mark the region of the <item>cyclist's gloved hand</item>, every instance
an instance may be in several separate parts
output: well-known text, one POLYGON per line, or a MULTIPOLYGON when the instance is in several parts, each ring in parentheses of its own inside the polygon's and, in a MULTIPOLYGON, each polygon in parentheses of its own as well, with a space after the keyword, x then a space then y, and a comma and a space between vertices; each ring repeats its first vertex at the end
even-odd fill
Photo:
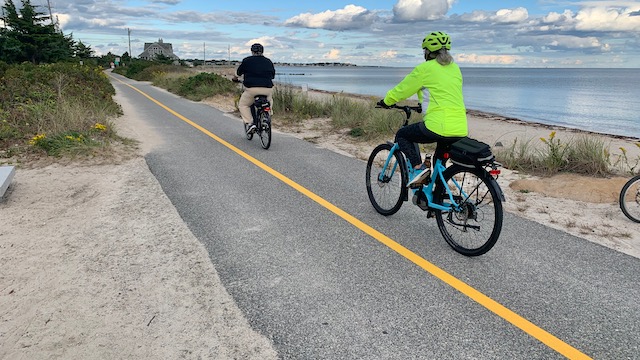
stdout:
POLYGON ((381 100, 377 102, 377 105, 381 107, 387 109, 391 107, 385 103, 383 98, 382 100, 381 98, 381 100))

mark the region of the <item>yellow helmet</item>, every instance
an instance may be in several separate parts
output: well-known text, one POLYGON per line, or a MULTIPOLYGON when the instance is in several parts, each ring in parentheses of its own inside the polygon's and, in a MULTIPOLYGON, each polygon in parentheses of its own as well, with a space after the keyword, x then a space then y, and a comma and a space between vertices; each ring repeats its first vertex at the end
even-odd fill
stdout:
POLYGON ((431 52, 434 52, 444 47, 445 49, 450 50, 451 48, 451 41, 449 35, 443 32, 437 31, 439 32, 433 32, 429 34, 423 39, 422 46, 423 49, 427 48, 426 49, 431 52))

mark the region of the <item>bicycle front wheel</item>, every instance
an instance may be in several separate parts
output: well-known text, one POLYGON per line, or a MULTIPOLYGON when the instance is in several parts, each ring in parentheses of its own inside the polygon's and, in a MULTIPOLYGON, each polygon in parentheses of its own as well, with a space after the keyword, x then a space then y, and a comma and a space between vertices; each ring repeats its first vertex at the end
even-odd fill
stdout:
POLYGON ((400 208, 407 194, 405 170, 405 164, 404 159, 399 151, 391 152, 392 145, 388 144, 381 144, 373 150, 368 160, 366 170, 366 185, 369 198, 373 206, 378 213, 387 216, 396 213, 400 208), (386 168, 385 165, 388 158, 390 160, 386 168))
POLYGON ((631 220, 635 222, 640 223, 640 174, 630 179, 623 187, 621 191, 619 199, 620 207, 625 216, 631 220))
MULTIPOLYGON (((450 211, 435 210, 435 215, 440 232, 450 246, 456 251, 467 256, 476 256, 484 254, 494 246, 501 232, 503 219, 503 210, 501 196, 498 192, 498 187, 493 178, 483 169, 470 168, 454 165, 445 170, 443 174, 447 186, 452 194, 455 205, 450 211)), ((447 206, 451 201, 441 181, 437 182, 433 199, 435 203, 447 206)))
POLYGON ((270 115, 267 113, 261 113, 259 120, 259 127, 260 125, 259 133, 261 144, 264 149, 269 149, 271 142, 271 134, 272 136, 271 127, 270 115))

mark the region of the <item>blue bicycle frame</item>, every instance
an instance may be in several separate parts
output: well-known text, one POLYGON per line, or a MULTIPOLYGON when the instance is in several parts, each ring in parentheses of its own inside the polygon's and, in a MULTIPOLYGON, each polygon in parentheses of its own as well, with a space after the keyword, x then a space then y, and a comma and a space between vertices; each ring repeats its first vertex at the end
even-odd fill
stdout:
MULTIPOLYGON (((420 189, 412 189, 414 193, 421 190, 427 198, 427 203, 430 208, 435 210, 448 211, 452 210, 456 211, 460 211, 459 205, 454 201, 452 192, 446 184, 443 173, 446 169, 440 159, 435 159, 431 176, 431 180, 427 186, 420 189), (441 205, 433 203, 433 188, 437 179, 443 184, 445 184, 444 188, 448 195, 450 203, 441 205)), ((399 150, 399 145, 395 142, 392 147, 383 168, 387 169, 394 153, 399 150)), ((460 191, 461 195, 466 199, 468 196, 456 180, 452 178, 451 180, 460 191)), ((407 174, 411 176, 417 171, 405 160, 407 174)), ((399 164, 395 162, 389 176, 391 176, 395 173, 399 164)), ((384 173, 380 173, 378 180, 380 181, 384 181, 384 173)))

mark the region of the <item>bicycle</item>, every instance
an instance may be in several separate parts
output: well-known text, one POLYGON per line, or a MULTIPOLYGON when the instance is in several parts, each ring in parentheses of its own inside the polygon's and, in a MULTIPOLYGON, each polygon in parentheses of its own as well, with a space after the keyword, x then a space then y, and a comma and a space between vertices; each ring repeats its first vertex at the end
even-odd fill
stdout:
POLYGON ((247 139, 252 140, 254 133, 258 135, 260 139, 262 147, 267 150, 270 147, 272 130, 271 131, 270 103, 265 95, 259 95, 254 97, 254 102, 251 107, 251 112, 253 119, 253 123, 256 127, 254 131, 250 132, 247 131, 250 125, 244 123, 244 128, 247 139))
POLYGON ((636 223, 640 223, 640 175, 636 175, 636 176, 627 181, 621 190, 619 200, 620 207, 625 216, 636 223))
MULTIPOLYGON (((487 252, 495 245, 501 232, 503 220, 503 210, 502 203, 505 199, 503 193, 496 180, 500 173, 500 164, 496 162, 487 145, 468 138, 449 144, 443 144, 445 151, 442 158, 435 158, 431 174, 426 183, 409 188, 406 184, 422 170, 414 170, 414 166, 407 161, 398 144, 389 142, 378 145, 369 156, 366 169, 366 185, 369 198, 376 211, 383 215, 388 216, 397 212, 408 198, 409 189, 413 192, 412 203, 427 213, 427 218, 435 217, 440 232, 446 241, 455 251, 466 256, 478 256, 487 252), (490 153, 478 156, 478 152, 468 148, 468 144, 482 144, 490 153), (447 160, 453 163, 446 168, 447 160)), ((420 107, 394 105, 389 107, 404 110, 406 117, 403 126, 408 125, 412 111, 422 112, 420 107)))

